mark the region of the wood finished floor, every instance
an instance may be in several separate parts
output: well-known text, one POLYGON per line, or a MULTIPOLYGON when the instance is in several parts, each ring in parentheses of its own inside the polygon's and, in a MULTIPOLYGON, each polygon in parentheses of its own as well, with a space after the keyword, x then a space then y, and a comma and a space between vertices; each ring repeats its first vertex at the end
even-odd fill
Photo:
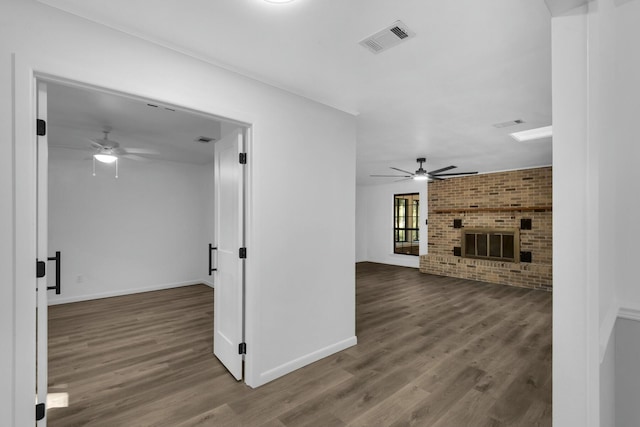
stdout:
POLYGON ((49 346, 50 392, 69 392, 69 406, 48 411, 49 426, 165 426, 176 427, 199 426, 433 426, 437 427, 488 426, 551 426, 551 293, 422 274, 414 269, 365 263, 357 265, 357 346, 327 358, 254 390, 234 381, 212 354, 213 290, 202 285, 50 307, 49 346))

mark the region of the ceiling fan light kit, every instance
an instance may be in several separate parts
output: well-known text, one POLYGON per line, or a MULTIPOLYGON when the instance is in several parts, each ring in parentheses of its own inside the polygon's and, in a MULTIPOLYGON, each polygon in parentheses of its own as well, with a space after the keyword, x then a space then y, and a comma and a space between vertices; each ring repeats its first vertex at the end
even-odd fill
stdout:
POLYGON ((100 162, 109 164, 114 162, 117 160, 117 156, 110 154, 96 154, 92 157, 94 157, 94 159, 100 162))
POLYGON ((94 151, 92 158, 93 164, 93 176, 96 176, 96 161, 107 164, 111 164, 115 163, 115 178, 118 178, 118 162, 120 158, 128 158, 134 160, 147 160, 146 154, 158 154, 155 150, 139 148, 124 148, 116 141, 109 139, 110 127, 103 129, 104 138, 98 139, 90 139, 91 143, 89 150, 94 151))
POLYGON ((110 164, 115 163, 115 178, 118 178, 118 157, 113 155, 107 154, 97 154, 93 156, 93 171, 92 176, 96 176, 96 160, 106 164, 110 164))
POLYGON ((405 173, 407 175, 369 175, 372 177, 384 177, 403 178, 398 181, 403 181, 411 179, 415 181, 440 180, 444 180, 444 177, 451 177, 477 174, 477 171, 473 172, 441 173, 458 167, 453 165, 452 165, 429 172, 423 168, 423 163, 427 162, 425 157, 421 158, 417 158, 416 160, 419 164, 419 168, 414 173, 401 169, 393 167, 389 168, 399 172, 405 173))

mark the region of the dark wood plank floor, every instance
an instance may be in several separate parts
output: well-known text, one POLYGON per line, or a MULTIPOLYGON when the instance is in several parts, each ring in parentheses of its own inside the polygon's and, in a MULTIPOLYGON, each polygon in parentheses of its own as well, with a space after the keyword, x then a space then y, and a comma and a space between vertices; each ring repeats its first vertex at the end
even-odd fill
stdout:
POLYGON ((49 410, 49 426, 179 426, 425 426, 448 427, 477 426, 551 426, 551 293, 422 274, 413 269, 366 263, 357 264, 357 346, 327 358, 254 390, 234 381, 212 355, 213 290, 203 285, 50 307, 50 392, 69 392, 69 407, 49 410))

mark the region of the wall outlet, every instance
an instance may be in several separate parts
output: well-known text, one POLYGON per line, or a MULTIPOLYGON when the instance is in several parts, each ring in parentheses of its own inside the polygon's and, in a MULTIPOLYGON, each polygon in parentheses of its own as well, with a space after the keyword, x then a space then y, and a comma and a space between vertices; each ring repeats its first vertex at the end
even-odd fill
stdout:
POLYGON ((76 283, 83 283, 84 281, 84 276, 82 275, 77 275, 76 278, 76 283))

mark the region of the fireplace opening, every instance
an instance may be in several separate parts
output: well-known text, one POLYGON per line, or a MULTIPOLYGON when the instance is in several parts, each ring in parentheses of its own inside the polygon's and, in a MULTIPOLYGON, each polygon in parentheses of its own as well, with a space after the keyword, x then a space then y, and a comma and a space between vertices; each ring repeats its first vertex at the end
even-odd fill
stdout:
POLYGON ((519 262, 519 229, 490 229, 486 228, 480 229, 463 229, 462 230, 462 257, 505 261, 514 262, 519 262))

